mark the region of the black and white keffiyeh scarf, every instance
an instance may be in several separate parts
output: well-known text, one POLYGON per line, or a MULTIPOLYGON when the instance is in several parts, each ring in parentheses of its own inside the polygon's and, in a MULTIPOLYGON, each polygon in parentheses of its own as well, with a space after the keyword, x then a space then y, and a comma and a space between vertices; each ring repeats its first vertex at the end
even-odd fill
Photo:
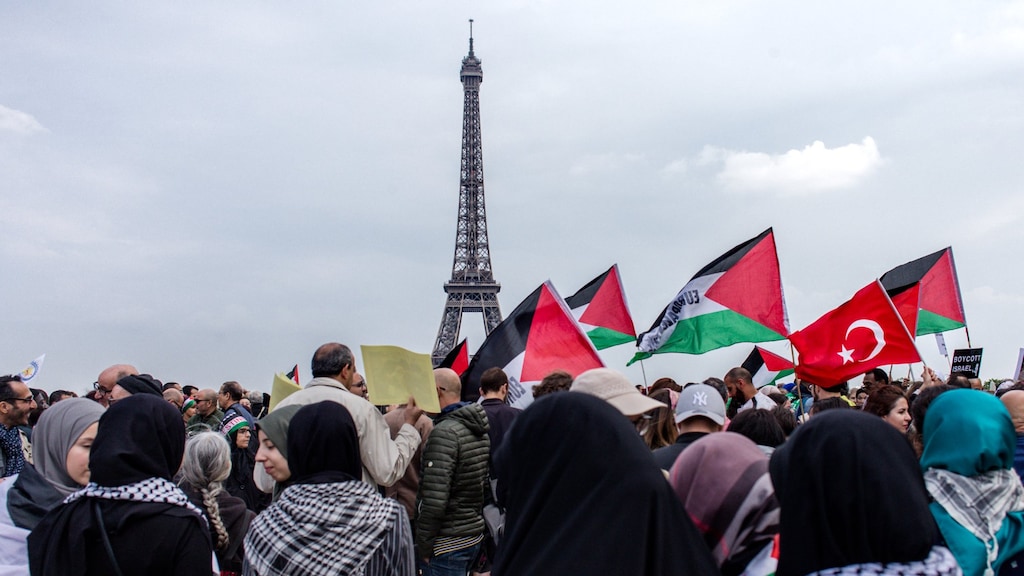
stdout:
POLYGON ((930 468, 924 474, 925 483, 930 496, 959 524, 969 531, 985 545, 987 558, 986 574, 990 574, 1000 552, 996 535, 1008 512, 1024 510, 1024 487, 1015 471, 1002 469, 968 477, 944 469, 930 468))
POLYGON ((91 482, 82 489, 69 495, 64 501, 65 504, 75 501, 83 497, 122 501, 157 503, 179 506, 187 509, 203 519, 204 525, 207 521, 203 512, 189 501, 187 495, 175 484, 165 479, 154 477, 128 485, 112 487, 104 487, 91 482))
POLYGON ((0 449, 2 449, 4 460, 4 467, 3 474, 5 477, 20 473, 24 467, 25 462, 20 432, 18 427, 7 428, 4 426, 0 426, 0 449))
POLYGON ((808 576, 842 576, 865 575, 892 576, 962 576, 962 571, 955 558, 947 548, 935 545, 925 560, 902 563, 871 563, 857 564, 818 571, 808 576))
POLYGON ((247 563, 260 576, 287 574, 325 575, 342 574, 363 574, 367 563, 380 546, 398 515, 398 502, 381 497, 369 484, 356 480, 344 482, 293 485, 284 490, 278 500, 253 521, 244 541, 247 563))

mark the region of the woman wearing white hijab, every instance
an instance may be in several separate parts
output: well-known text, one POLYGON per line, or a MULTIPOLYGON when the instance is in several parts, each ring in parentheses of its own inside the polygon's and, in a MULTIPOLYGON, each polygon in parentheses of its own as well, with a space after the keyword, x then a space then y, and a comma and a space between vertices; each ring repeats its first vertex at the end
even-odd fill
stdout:
POLYGON ((28 463, 19 475, 5 479, 0 485, 0 508, 4 513, 0 515, 0 576, 28 573, 27 536, 45 514, 73 492, 83 487, 89 480, 89 452, 104 408, 94 401, 83 398, 69 398, 55 404, 43 412, 33 432, 34 467, 28 463))

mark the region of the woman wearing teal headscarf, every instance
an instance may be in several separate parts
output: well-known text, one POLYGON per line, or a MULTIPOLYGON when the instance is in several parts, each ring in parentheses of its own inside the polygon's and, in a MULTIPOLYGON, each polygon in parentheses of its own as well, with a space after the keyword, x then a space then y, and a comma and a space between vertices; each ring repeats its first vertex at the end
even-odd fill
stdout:
POLYGON ((930 507, 944 539, 966 575, 997 575, 1006 561, 1024 552, 1024 487, 1012 467, 1016 442, 1016 435, 1009 413, 999 400, 982 392, 971 390, 952 390, 941 395, 930 405, 924 427, 921 463, 927 489, 933 500, 930 507))

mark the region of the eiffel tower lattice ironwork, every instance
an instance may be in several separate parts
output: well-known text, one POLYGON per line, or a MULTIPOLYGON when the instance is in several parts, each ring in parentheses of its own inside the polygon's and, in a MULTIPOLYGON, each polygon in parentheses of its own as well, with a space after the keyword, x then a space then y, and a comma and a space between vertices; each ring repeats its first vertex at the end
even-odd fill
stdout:
POLYGON ((472 23, 470 19, 469 53, 462 61, 461 79, 464 89, 464 104, 458 218, 453 267, 451 280, 443 285, 447 300, 432 355, 434 366, 438 365, 457 342, 464 312, 478 312, 482 314, 485 329, 488 334, 502 322, 502 316, 497 298, 501 285, 494 280, 489 249, 485 205, 482 144, 479 99, 479 89, 483 76, 481 62, 475 55, 473 49, 472 23))

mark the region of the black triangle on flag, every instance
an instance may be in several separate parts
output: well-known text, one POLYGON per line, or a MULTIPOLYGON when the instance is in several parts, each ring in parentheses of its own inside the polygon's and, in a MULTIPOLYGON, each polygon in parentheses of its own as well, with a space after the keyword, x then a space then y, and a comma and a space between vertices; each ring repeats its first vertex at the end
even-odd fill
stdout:
POLYGON ((541 285, 521 302, 487 337, 473 357, 466 372, 462 376, 462 401, 476 401, 479 397, 480 380, 483 372, 492 367, 504 368, 526 351, 526 342, 544 285, 541 285))

